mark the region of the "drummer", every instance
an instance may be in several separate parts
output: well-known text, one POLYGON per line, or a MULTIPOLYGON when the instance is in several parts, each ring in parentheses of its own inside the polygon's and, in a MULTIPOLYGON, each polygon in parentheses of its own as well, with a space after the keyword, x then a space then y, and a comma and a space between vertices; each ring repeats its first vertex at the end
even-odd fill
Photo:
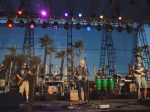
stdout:
POLYGON ((100 79, 104 79, 105 77, 100 68, 98 71, 98 73, 96 73, 96 80, 97 78, 100 79))

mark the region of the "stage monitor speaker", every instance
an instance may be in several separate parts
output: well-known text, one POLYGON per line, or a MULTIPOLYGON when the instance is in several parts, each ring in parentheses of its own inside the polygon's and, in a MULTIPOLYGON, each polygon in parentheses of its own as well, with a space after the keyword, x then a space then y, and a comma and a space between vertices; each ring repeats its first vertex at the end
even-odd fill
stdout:
MULTIPOLYGON (((73 101, 78 101, 79 100, 78 95, 78 90, 71 90, 70 93, 70 100, 73 101)), ((81 90, 81 95, 83 101, 84 99, 84 92, 85 91, 81 90)))
POLYGON ((11 91, 9 92, 0 94, 0 108, 8 108, 6 107, 11 108, 19 108, 21 103, 22 103, 22 98, 21 94, 16 91, 11 91))

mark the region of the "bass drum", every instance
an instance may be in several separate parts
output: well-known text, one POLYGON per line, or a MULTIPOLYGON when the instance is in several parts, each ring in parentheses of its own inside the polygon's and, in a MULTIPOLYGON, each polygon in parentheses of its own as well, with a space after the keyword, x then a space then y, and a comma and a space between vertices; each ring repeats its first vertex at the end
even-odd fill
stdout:
POLYGON ((48 86, 48 91, 47 89, 48 94, 53 94, 58 92, 58 88, 55 86, 48 86))

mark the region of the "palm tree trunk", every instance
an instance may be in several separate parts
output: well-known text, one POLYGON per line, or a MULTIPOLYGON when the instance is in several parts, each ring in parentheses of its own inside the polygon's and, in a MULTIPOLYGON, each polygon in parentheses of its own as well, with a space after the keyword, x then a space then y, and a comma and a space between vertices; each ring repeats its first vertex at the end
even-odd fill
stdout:
POLYGON ((46 70, 45 72, 46 67, 46 63, 47 51, 47 46, 45 46, 44 51, 44 56, 43 69, 44 69, 43 73, 45 76, 45 74, 46 70))
POLYGON ((73 80, 73 70, 74 60, 74 56, 75 55, 71 54, 71 58, 72 56, 71 61, 71 80, 73 80))
POLYGON ((64 59, 64 57, 63 55, 61 62, 61 69, 60 76, 60 80, 62 80, 63 72, 64 59))
POLYGON ((54 53, 50 52, 50 65, 49 70, 50 78, 51 80, 52 72, 52 62, 53 54, 54 53))

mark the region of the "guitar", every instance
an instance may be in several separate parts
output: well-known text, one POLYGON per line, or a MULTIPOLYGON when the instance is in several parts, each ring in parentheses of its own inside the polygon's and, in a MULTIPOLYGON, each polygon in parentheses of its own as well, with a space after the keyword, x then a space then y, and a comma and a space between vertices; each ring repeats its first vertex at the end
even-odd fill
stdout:
POLYGON ((82 80, 86 81, 87 79, 88 78, 82 75, 78 75, 80 76, 74 74, 74 75, 77 79, 78 80, 82 80))
POLYGON ((144 74, 150 71, 150 69, 141 69, 139 70, 132 70, 136 78, 138 76, 139 77, 144 76, 142 75, 146 75, 144 74))
POLYGON ((23 75, 17 75, 17 76, 19 80, 17 84, 19 86, 21 86, 23 83, 24 79, 23 75))

